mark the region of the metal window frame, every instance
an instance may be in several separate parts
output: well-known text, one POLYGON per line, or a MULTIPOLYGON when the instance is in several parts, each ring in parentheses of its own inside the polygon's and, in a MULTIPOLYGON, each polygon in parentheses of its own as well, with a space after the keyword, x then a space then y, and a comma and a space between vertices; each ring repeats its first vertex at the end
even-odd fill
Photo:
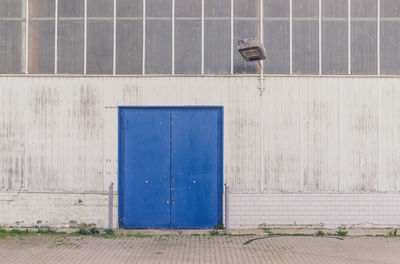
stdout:
POLYGON ((113 64, 112 75, 115 76, 116 74, 116 16, 117 18, 116 12, 117 14, 116 9, 117 5, 116 0, 113 0, 113 35, 113 64))
POLYGON ((29 0, 25 0, 26 15, 25 20, 25 74, 28 75, 29 73, 29 55, 28 57, 29 49, 29 0))
POLYGON ((350 75, 352 74, 351 65, 351 0, 348 0, 348 75, 350 75))
MULTIPOLYGON (((25 20, 25 75, 29 75, 29 0, 25 0, 25 11, 26 15, 25 20)), ((204 70, 205 58, 205 1, 201 0, 201 63, 201 75, 205 74, 204 70)), ((289 52, 290 66, 289 75, 293 75, 293 0, 289 0, 289 11, 290 15, 289 20, 289 52)), ((230 0, 231 10, 230 16, 231 34, 230 75, 234 75, 234 52, 235 48, 234 43, 234 0, 230 0)), ((143 34, 142 65, 142 74, 133 74, 136 75, 146 75, 145 69, 146 63, 146 0, 143 0, 143 12, 142 16, 143 24, 143 34)), ((381 0, 376 0, 377 8, 377 71, 376 75, 380 76, 380 42, 381 0)), ((54 75, 58 75, 58 12, 58 0, 55 0, 55 32, 54 71, 54 75)), ((114 4, 113 17, 113 69, 112 76, 116 76, 116 42, 117 0, 113 0, 114 4)), ((348 0, 348 14, 347 18, 348 22, 348 75, 352 75, 351 62, 351 24, 352 20, 351 13, 351 0, 348 0)), ((319 0, 319 15, 318 19, 319 23, 319 76, 325 76, 322 72, 322 0, 319 0)), ((87 12, 87 0, 84 0, 84 69, 83 76, 87 75, 87 23, 88 19, 87 12)), ((175 76, 175 0, 172 0, 172 65, 171 74, 175 76)), ((264 39, 263 25, 264 21, 264 0, 260 0, 260 37, 263 42, 264 39)))
POLYGON ((377 0, 377 75, 379 76, 381 75, 380 70, 380 22, 381 18, 380 11, 380 0, 377 0))
POLYGON ((57 75, 58 71, 58 64, 57 66, 58 60, 58 0, 55 0, 55 39, 54 56, 54 74, 57 75))
POLYGON ((290 44, 289 47, 289 57, 290 61, 289 64, 290 66, 289 75, 292 75, 293 73, 293 0, 290 0, 289 5, 289 36, 290 34, 289 39, 290 44))
POLYGON ((175 73, 175 0, 172 0, 172 61, 171 66, 172 64, 172 68, 171 72, 173 76, 175 73))
POLYGON ((87 0, 84 0, 84 71, 83 75, 87 75, 87 0))

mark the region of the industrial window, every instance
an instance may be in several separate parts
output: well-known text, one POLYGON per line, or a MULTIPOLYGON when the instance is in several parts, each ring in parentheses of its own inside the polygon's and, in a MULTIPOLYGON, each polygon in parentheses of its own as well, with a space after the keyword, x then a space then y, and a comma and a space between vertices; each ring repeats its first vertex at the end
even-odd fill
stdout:
POLYGON ((0 0, 0 74, 99 74, 103 75, 172 74, 256 74, 260 71, 256 62, 245 62, 237 51, 237 40, 245 38, 262 38, 268 55, 263 64, 265 74, 311 74, 400 75, 400 2, 396 0, 0 0))
POLYGON ((58 0, 58 17, 57 40, 57 73, 62 74, 84 74, 84 17, 85 11, 84 4, 84 0, 58 0))
POLYGON ((142 74, 143 46, 143 0, 120 0, 117 2, 116 19, 116 72, 118 74, 142 74))
POLYGON ((55 55, 55 0, 31 0, 29 3, 29 45, 28 43, 29 50, 28 54, 29 60, 29 73, 38 74, 49 74, 54 73, 55 55))
POLYGON ((381 34, 380 37, 380 50, 381 72, 382 74, 399 75, 400 73, 400 42, 399 44, 400 36, 400 1, 396 0, 380 0, 381 4, 381 15, 380 30, 381 34))
POLYGON ((351 74, 377 74, 377 0, 351 0, 351 74))
POLYGON ((293 73, 300 74, 318 74, 319 70, 319 0, 294 0, 293 5, 293 73))
POLYGON ((14 73, 16 74, 25 72, 25 31, 26 33, 25 24, 25 14, 26 16, 25 0, 0 0, 0 74, 7 74, 14 73))
POLYGON ((113 22, 114 13, 113 8, 113 0, 87 0, 87 74, 113 74, 113 33, 114 29, 113 22))
POLYGON ((241 56, 237 51, 236 47, 237 47, 238 40, 242 39, 247 38, 261 37, 260 20, 260 13, 261 1, 257 0, 248 0, 244 1, 240 0, 234 0, 234 8, 233 6, 234 14, 234 41, 233 45, 234 53, 234 63, 233 65, 234 69, 234 73, 255 73, 259 72, 259 70, 256 62, 245 62, 241 56))
POLYGON ((322 74, 348 74, 348 0, 322 0, 322 4, 321 8, 322 12, 321 17, 322 15, 321 46, 321 50, 322 74))
POLYGON ((172 73, 172 1, 160 0, 146 0, 146 30, 145 63, 146 70, 144 71, 148 74, 168 74, 172 73))
POLYGON ((286 74, 290 73, 290 0, 264 0, 264 25, 264 46, 267 47, 267 53, 268 59, 264 61, 264 73, 275 74, 286 74))
POLYGON ((174 51, 175 59, 175 73, 180 74, 197 74, 201 73, 201 48, 202 42, 201 38, 202 34, 202 10, 201 1, 197 0, 175 0, 175 53, 174 51))
POLYGON ((231 48, 232 50, 231 41, 231 0, 209 0, 204 2, 204 52, 204 72, 210 74, 229 74, 231 71, 231 48))

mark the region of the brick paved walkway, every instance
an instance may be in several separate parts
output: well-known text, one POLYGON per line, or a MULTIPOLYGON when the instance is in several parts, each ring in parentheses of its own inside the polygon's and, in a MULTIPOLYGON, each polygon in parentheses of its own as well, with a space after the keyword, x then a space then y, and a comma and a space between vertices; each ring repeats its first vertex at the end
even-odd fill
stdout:
POLYGON ((256 236, 245 236, 175 235, 165 236, 157 235, 150 237, 107 238, 93 237, 71 237, 52 236, 48 235, 17 238, 0 239, 0 263, 41 263, 93 263, 97 264, 106 263, 244 263, 294 263, 298 264, 305 263, 364 263, 400 263, 400 238, 349 237, 342 240, 326 237, 272 237, 264 239, 255 240, 245 246, 244 243, 256 236))

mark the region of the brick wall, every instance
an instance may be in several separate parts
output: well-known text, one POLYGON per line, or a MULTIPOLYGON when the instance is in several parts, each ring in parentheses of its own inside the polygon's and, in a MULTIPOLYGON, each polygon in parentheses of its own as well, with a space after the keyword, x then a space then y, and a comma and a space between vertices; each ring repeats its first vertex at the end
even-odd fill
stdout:
MULTIPOLYGON (((229 228, 254 228, 272 226, 282 227, 290 225, 334 228, 344 225, 348 227, 392 227, 400 225, 400 194, 333 194, 312 194, 308 193, 298 194, 231 193, 229 200, 230 204, 229 213, 229 228)), ((68 227, 71 221, 89 223, 94 223, 99 227, 108 227, 108 194, 82 194, 60 193, 16 193, 0 193, 0 226, 16 226, 25 227, 34 226, 38 224, 60 227, 68 227)), ((117 194, 114 198, 114 225, 116 228, 118 215, 117 208, 117 194)))
POLYGON ((230 202, 229 223, 230 228, 254 228, 267 226, 302 225, 311 225, 328 228, 335 228, 342 225, 357 227, 390 227, 400 225, 400 194, 290 194, 231 193, 229 201, 230 202))

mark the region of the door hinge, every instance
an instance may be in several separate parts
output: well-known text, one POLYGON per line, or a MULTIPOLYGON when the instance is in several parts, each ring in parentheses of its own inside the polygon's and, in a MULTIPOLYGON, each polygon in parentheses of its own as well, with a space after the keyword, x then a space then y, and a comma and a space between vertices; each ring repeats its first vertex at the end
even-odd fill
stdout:
POLYGON ((120 221, 120 227, 124 227, 124 218, 121 218, 120 221))

